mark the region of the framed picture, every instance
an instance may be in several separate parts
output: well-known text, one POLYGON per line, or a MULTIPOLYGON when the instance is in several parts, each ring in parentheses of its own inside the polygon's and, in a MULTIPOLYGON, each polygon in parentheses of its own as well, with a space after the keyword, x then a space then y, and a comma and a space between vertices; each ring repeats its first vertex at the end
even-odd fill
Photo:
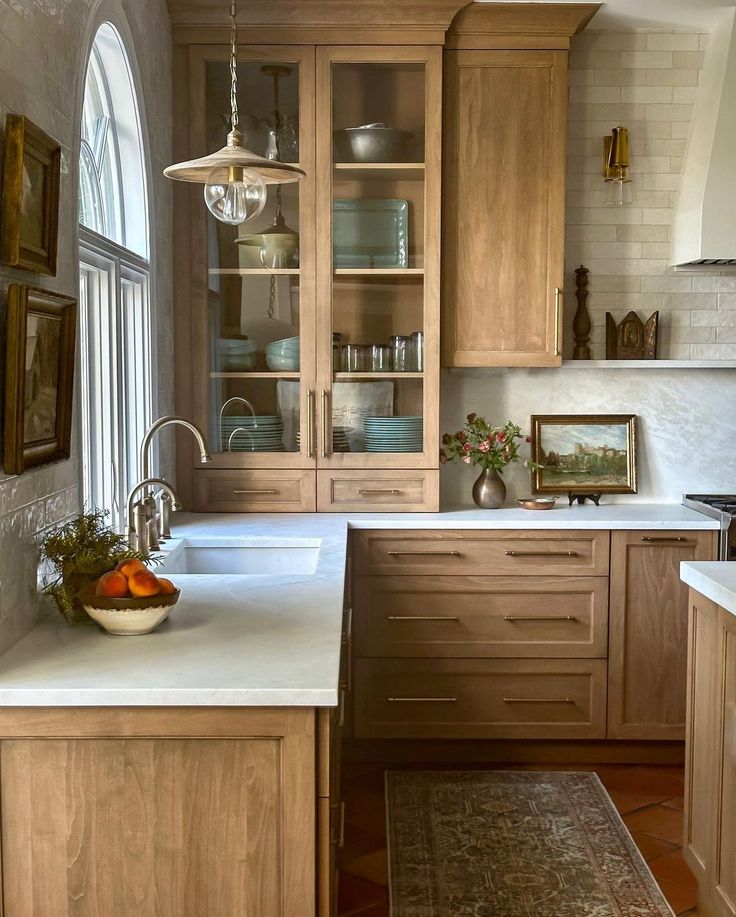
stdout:
POLYGON ((2 200, 2 226, 0 236, 0 256, 5 265, 51 275, 56 275, 61 159, 61 147, 57 142, 22 115, 7 115, 5 129, 2 200))
POLYGON ((532 433, 532 460, 542 466, 533 472, 533 490, 535 494, 556 493, 588 494, 592 493, 627 494, 637 493, 636 464, 636 415, 533 415, 531 419, 532 433))
POLYGON ((70 450, 76 321, 76 303, 74 299, 25 285, 11 284, 8 291, 5 397, 4 450, 4 469, 7 474, 18 474, 30 467, 70 457, 70 450))

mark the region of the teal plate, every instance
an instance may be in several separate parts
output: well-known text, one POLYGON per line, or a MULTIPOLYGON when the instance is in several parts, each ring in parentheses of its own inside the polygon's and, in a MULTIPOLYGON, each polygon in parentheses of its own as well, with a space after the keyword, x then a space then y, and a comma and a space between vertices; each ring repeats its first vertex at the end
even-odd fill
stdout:
POLYGON ((408 268, 408 201, 395 199, 335 199, 333 203, 333 258, 335 268, 408 268))

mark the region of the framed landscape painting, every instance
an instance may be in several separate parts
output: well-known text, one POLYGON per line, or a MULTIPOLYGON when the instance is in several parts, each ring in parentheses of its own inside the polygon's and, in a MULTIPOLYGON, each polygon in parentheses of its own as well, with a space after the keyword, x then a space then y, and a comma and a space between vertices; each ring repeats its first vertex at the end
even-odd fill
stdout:
POLYGON ((18 474, 30 467, 70 457, 76 315, 75 299, 25 285, 11 284, 8 291, 4 442, 4 471, 9 474, 18 474))
POLYGON ((532 460, 540 465, 533 473, 533 489, 536 494, 568 493, 575 494, 607 493, 612 494, 631 494, 637 492, 636 460, 636 415, 533 415, 531 419, 532 433, 532 460))

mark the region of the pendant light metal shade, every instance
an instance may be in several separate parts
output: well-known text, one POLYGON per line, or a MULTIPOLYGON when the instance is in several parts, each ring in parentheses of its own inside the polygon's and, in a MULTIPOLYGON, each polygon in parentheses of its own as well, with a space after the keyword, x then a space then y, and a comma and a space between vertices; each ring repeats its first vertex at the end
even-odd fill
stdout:
POLYGON ((249 150, 242 145, 243 133, 236 130, 228 134, 228 144, 219 150, 200 158, 171 165, 164 170, 164 176, 172 179, 203 184, 216 181, 227 182, 233 180, 233 170, 237 169, 259 176, 265 184, 281 184, 300 180, 306 173, 294 165, 267 159, 249 150))

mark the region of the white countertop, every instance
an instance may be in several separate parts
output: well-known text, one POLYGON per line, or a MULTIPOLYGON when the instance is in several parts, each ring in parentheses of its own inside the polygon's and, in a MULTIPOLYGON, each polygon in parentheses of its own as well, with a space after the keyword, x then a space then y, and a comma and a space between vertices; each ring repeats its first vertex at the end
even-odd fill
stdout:
POLYGON ((152 634, 140 637, 114 637, 93 626, 70 627, 57 615, 49 616, 0 658, 0 706, 198 705, 251 706, 334 706, 338 701, 338 675, 348 528, 369 529, 654 529, 712 530, 719 527, 714 520, 678 505, 611 504, 602 506, 559 506, 549 512, 531 512, 516 508, 487 511, 470 509, 432 514, 176 514, 174 536, 237 534, 269 538, 313 538, 321 541, 316 570, 313 574, 229 576, 175 575, 183 594, 168 621, 152 634))
POLYGON ((681 580, 703 595, 736 616, 736 562, 682 562, 681 567, 681 580))

